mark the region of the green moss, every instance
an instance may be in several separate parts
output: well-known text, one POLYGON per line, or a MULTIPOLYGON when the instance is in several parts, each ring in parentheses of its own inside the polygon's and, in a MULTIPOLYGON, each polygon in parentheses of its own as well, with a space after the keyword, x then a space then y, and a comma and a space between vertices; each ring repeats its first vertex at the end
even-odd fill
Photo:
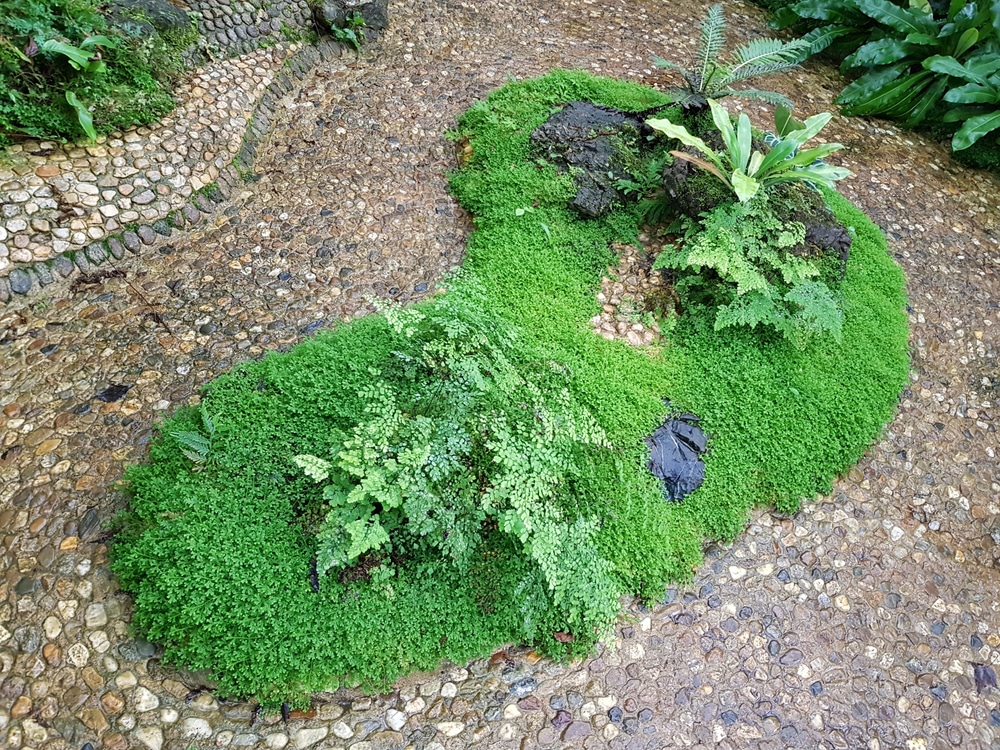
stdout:
MULTIPOLYGON (((830 489, 832 479, 857 460, 891 417, 908 368, 902 275, 875 226, 844 199, 830 195, 831 208, 857 233, 844 284, 845 320, 841 342, 819 340, 800 352, 776 337, 763 338, 741 330, 718 333, 682 321, 655 355, 595 336, 587 322, 599 309, 595 295, 605 268, 615 261, 609 242, 635 237, 635 213, 622 211, 588 222, 567 210, 571 180, 534 160, 528 135, 560 103, 580 99, 636 111, 663 104, 663 95, 637 85, 561 71, 543 78, 506 86, 469 110, 459 122, 459 136, 469 138, 474 156, 450 181, 456 197, 477 217, 464 269, 446 296, 421 305, 427 311, 474 286, 485 315, 519 331, 507 355, 522 365, 557 363, 574 400, 588 408, 605 432, 612 447, 581 454, 557 500, 568 516, 601 521, 595 542, 620 591, 656 600, 668 582, 689 579, 706 538, 733 539, 757 503, 792 511, 802 499, 830 489), (646 468, 643 438, 664 418, 664 399, 698 414, 711 438, 704 485, 680 504, 667 504, 646 468)), ((270 704, 353 681, 380 690, 401 673, 484 654, 505 641, 528 643, 560 658, 589 649, 598 633, 582 631, 567 645, 554 638, 568 620, 520 543, 487 527, 465 574, 439 556, 415 550, 393 559, 394 575, 384 580, 325 576, 317 593, 310 586, 312 509, 322 506, 321 489, 294 467, 295 454, 330 455, 365 414, 359 394, 374 372, 405 382, 405 345, 383 316, 370 316, 317 337, 291 350, 237 368, 208 385, 203 402, 214 423, 212 461, 195 467, 168 432, 198 429, 200 414, 183 410, 169 421, 145 462, 126 476, 133 501, 113 550, 113 568, 135 600, 135 624, 149 637, 166 645, 167 659, 214 672, 224 693, 256 696, 270 704)), ((416 379, 410 389, 434 388, 416 379)))

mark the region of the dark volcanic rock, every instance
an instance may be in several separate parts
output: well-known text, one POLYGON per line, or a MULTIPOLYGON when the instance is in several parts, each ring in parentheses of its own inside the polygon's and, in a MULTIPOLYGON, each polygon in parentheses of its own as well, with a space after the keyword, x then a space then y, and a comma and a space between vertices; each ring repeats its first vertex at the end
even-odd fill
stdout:
POLYGON ((584 216, 597 217, 607 212, 622 197, 614 184, 620 179, 636 179, 628 169, 629 151, 637 146, 638 136, 648 130, 640 116, 584 102, 571 102, 532 132, 531 139, 560 169, 573 169, 577 192, 570 205, 584 216))
POLYGON ((314 7, 314 13, 318 22, 329 29, 346 28, 348 17, 356 13, 365 19, 365 28, 378 31, 388 28, 388 0, 325 0, 314 7))
POLYGON ((698 418, 690 413, 670 418, 646 440, 651 452, 647 467, 663 484, 664 495, 669 501, 677 502, 698 488, 704 479, 704 464, 700 457, 707 448, 707 435, 697 426, 698 418))
POLYGON ((150 25, 158 31, 174 31, 187 29, 192 23, 191 18, 182 10, 166 0, 113 0, 109 8, 108 19, 113 25, 118 26, 135 37, 149 31, 150 25), (150 23, 135 19, 140 14, 150 23))

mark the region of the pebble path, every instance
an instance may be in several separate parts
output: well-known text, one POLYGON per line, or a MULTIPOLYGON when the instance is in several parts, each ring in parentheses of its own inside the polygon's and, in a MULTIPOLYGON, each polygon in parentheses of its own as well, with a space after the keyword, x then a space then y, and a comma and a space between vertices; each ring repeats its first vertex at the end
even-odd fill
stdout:
MULTIPOLYGON (((577 663, 559 666, 522 649, 403 680, 387 695, 369 697, 349 691, 318 695, 308 713, 254 718, 250 704, 217 701, 197 678, 162 665, 155 647, 129 633, 131 605, 108 572, 103 524, 124 500, 109 488, 126 464, 142 458, 155 421, 195 398, 202 384, 237 363, 301 340, 320 327, 367 313, 367 294, 405 301, 423 298, 460 259, 471 222, 446 192, 445 174, 455 163, 452 145, 441 136, 462 110, 511 77, 534 76, 559 65, 660 84, 667 81, 648 61, 657 54, 688 60, 702 5, 641 0, 467 0, 405 0, 393 3, 393 27, 361 54, 325 61, 279 109, 276 126, 250 181, 201 227, 116 264, 123 274, 88 284, 53 284, 40 296, 14 300, 0 311, 0 542, 5 572, 0 580, 0 746, 7 748, 272 748, 673 748, 864 748, 868 750, 1000 747, 998 566, 1000 534, 1000 473, 997 465, 1000 325, 1000 185, 995 177, 956 166, 943 147, 876 121, 836 118, 829 131, 849 148, 842 161, 857 174, 842 189, 884 228, 910 282, 912 373, 897 415, 865 458, 825 496, 789 518, 758 510, 732 547, 711 547, 692 585, 675 589, 652 611, 630 605, 617 628, 614 644, 577 663)), ((831 109, 840 82, 834 71, 813 65, 775 82, 807 114, 831 109)), ((755 8, 734 4, 727 7, 733 38, 767 34, 764 19, 755 8)))

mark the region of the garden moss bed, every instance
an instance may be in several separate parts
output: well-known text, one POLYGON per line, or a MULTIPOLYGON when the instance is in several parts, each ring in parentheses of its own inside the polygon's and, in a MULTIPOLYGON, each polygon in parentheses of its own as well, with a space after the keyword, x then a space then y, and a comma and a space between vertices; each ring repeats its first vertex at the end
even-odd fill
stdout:
POLYGON ((840 293, 844 315, 842 337, 816 339, 800 350, 778 336, 743 328, 714 329, 683 317, 671 321, 656 347, 635 347, 595 335, 588 322, 599 310, 596 296, 617 242, 636 242, 639 218, 633 207, 585 221, 567 207, 573 180, 533 154, 529 134, 562 104, 580 99, 632 112, 667 105, 662 94, 640 85, 558 71, 540 79, 507 85, 462 115, 456 135, 469 158, 450 181, 456 198, 476 217, 463 268, 443 293, 407 311, 393 308, 325 332, 289 351, 242 365, 206 386, 200 409, 184 409, 163 424, 146 462, 125 475, 131 506, 119 519, 111 566, 135 601, 134 624, 147 638, 163 644, 168 661, 214 675, 222 694, 303 703, 310 692, 351 684, 381 690, 403 673, 484 655, 503 643, 527 643, 556 658, 584 654, 610 630, 624 595, 655 601, 669 582, 686 580, 700 562, 704 540, 735 538, 755 504, 792 512, 802 499, 830 491, 833 479, 857 461, 892 415, 908 369, 904 279, 876 226, 844 198, 829 192, 827 203, 854 238, 840 293), (668 503, 647 466, 646 438, 666 417, 665 398, 673 409, 696 413, 710 438, 703 485, 680 503, 668 503))

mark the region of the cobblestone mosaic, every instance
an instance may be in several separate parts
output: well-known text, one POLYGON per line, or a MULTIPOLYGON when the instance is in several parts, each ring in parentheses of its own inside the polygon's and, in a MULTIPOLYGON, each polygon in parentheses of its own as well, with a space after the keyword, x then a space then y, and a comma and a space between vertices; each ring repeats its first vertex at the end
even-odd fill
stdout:
MULTIPOLYGON (((996 398, 1000 392, 999 182, 953 164, 943 146, 874 121, 834 118, 829 136, 847 144, 845 164, 857 174, 842 189, 884 228, 910 280, 913 370, 897 416, 868 454, 833 490, 790 518, 759 510, 734 545, 710 549, 692 584, 671 590, 651 611, 629 602, 613 641, 589 659, 561 666, 520 648, 405 679, 386 695, 366 696, 350 689, 316 696, 310 711, 259 716, 251 703, 219 700, 204 675, 175 671, 129 629, 131 605, 108 572, 105 523, 124 500, 111 489, 126 463, 141 459, 156 420, 182 403, 196 403, 201 385, 238 362, 295 343, 323 326, 366 313, 368 293, 408 301, 427 295, 445 272, 459 263, 470 224, 446 192, 445 173, 457 163, 443 133, 467 106, 510 77, 537 75, 559 65, 664 84, 649 61, 655 53, 685 59, 702 5, 631 0, 539 2, 406 0, 395 4, 393 27, 360 55, 325 59, 297 94, 276 105, 271 139, 260 143, 250 183, 238 183, 212 219, 159 240, 153 252, 116 261, 117 275, 54 281, 33 297, 12 299, 0 312, 0 551, 0 746, 7 748, 186 750, 190 747, 319 748, 715 748, 987 749, 1000 745, 1000 607, 997 600, 1000 517, 996 398)), ((775 83, 807 114, 831 109, 839 81, 834 70, 812 65, 775 83)), ((730 5, 731 29, 743 38, 767 33, 764 19, 754 8, 730 5)))

